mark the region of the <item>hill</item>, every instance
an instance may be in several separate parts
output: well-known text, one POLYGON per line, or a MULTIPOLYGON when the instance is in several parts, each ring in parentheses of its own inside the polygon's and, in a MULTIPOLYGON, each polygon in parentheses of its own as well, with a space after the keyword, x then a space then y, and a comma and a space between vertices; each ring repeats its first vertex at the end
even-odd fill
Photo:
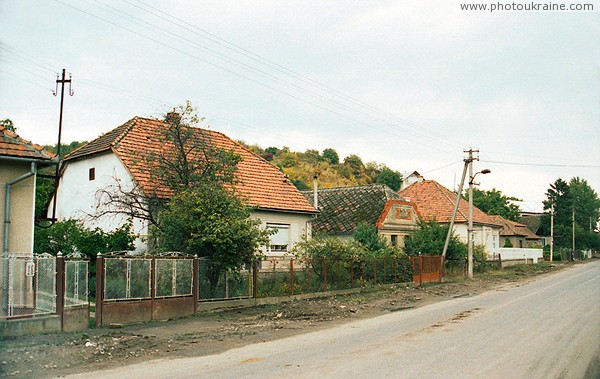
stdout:
POLYGON ((249 145, 243 142, 239 141, 252 151, 278 167, 284 172, 298 189, 303 190, 312 188, 313 178, 318 175, 318 185, 322 188, 363 185, 377 183, 386 184, 396 192, 400 187, 402 180, 402 174, 389 168, 384 164, 373 162, 363 163, 362 159, 356 154, 350 154, 341 161, 337 152, 332 147, 321 151, 309 149, 304 152, 294 152, 285 146, 281 148, 271 147, 264 149, 257 145, 249 145))

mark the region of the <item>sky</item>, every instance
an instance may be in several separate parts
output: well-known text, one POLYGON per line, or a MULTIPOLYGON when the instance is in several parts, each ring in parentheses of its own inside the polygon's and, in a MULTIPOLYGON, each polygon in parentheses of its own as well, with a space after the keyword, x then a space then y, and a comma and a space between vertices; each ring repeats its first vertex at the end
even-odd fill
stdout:
POLYGON ((62 142, 91 140, 136 116, 158 116, 189 100, 205 118, 202 125, 224 133, 234 139, 262 146, 287 146, 293 151, 334 148, 341 157, 357 153, 364 162, 375 161, 401 172, 417 171, 451 189, 458 187, 466 149, 480 150, 473 170, 491 169, 491 174, 476 176, 482 190, 496 189, 522 200, 518 203, 523 211, 541 211, 546 191, 555 180, 582 177, 600 194, 600 0, 585 0, 595 8, 587 11, 461 11, 461 1, 343 1, 221 0, 217 1, 91 0, 0 0, 0 119, 11 118, 20 136, 39 144, 57 143, 60 96, 53 96, 57 74, 64 68, 71 75, 73 96, 65 95, 62 142))

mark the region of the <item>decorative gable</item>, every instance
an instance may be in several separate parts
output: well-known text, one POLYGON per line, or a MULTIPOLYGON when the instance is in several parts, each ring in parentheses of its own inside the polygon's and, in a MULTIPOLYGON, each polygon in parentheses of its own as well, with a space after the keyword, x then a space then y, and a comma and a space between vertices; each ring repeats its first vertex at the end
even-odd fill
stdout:
POLYGON ((415 205, 412 203, 400 200, 389 200, 386 204, 376 224, 379 229, 385 229, 390 228, 399 229, 413 229, 420 217, 415 205))

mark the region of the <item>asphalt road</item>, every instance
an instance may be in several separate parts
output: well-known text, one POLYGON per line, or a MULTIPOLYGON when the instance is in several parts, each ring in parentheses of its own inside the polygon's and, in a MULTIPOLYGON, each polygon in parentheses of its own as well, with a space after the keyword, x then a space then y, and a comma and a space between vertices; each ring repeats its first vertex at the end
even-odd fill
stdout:
POLYGON ((105 371, 82 374, 78 378, 164 378, 168 377, 225 378, 453 378, 600 378, 600 260, 584 265, 579 265, 524 285, 507 287, 471 297, 465 297, 346 324, 342 326, 274 341, 251 345, 210 356, 148 362, 105 371))

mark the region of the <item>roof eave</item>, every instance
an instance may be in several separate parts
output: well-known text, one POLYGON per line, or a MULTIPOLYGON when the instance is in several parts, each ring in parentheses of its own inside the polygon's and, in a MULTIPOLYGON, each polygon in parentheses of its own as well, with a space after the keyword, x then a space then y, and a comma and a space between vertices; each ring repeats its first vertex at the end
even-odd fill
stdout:
POLYGON ((310 210, 297 210, 281 208, 275 208, 259 206, 256 206, 256 210, 261 211, 268 211, 286 213, 305 214, 314 215, 320 213, 319 211, 315 210, 314 211, 310 210))
POLYGON ((18 157, 12 156, 0 155, 0 160, 15 161, 26 163, 37 163, 41 165, 42 166, 49 166, 58 164, 59 162, 58 158, 44 158, 22 157, 18 157))

